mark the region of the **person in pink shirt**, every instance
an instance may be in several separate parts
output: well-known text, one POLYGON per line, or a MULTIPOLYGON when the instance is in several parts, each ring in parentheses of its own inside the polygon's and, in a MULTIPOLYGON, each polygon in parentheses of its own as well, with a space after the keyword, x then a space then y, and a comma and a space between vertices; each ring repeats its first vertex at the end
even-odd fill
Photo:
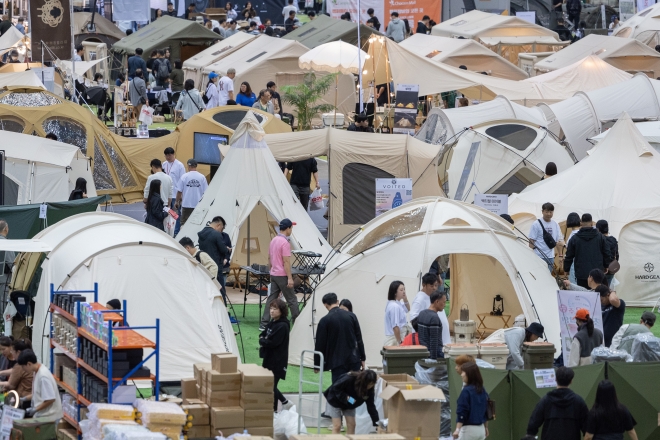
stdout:
POLYGON ((266 302, 263 315, 261 319, 260 331, 264 330, 270 319, 270 303, 282 293, 288 305, 291 312, 291 324, 293 324, 299 313, 298 300, 294 290, 294 284, 291 269, 291 248, 289 240, 294 224, 290 219, 286 218, 280 221, 279 230, 279 234, 272 239, 269 248, 270 282, 270 293, 266 302))

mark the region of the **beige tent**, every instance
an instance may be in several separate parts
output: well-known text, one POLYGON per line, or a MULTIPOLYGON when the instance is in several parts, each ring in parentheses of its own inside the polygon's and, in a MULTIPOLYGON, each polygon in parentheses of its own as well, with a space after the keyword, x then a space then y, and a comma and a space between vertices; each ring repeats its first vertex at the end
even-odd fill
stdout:
MULTIPOLYGON (((206 86, 208 74, 213 71, 224 76, 228 68, 233 68, 237 71, 234 80, 234 94, 236 94, 242 82, 247 80, 255 94, 265 87, 270 80, 274 81, 281 90, 282 86, 299 84, 308 72, 300 68, 298 62, 299 57, 310 50, 297 41, 281 39, 262 35, 222 59, 203 68, 203 85, 206 86)), ((356 96, 353 75, 340 75, 338 83, 338 111, 345 114, 355 111, 356 96)), ((323 102, 334 105, 335 99, 335 91, 333 87, 325 96, 323 102)), ((290 112, 290 108, 285 105, 285 110, 290 112)))
POLYGON ((413 198, 443 195, 437 176, 437 162, 440 145, 430 145, 406 135, 394 135, 351 132, 334 129, 308 131, 268 135, 266 140, 276 159, 280 161, 292 161, 326 154, 329 158, 330 180, 333 195, 329 199, 329 226, 328 241, 333 245, 375 217, 375 178, 413 178, 413 198))
POLYGON ((655 4, 639 12, 624 22, 622 22, 620 27, 612 34, 617 37, 630 38, 637 40, 651 48, 655 48, 656 45, 660 44, 660 4, 655 4))
POLYGON ((538 72, 546 72, 556 70, 574 63, 583 58, 593 54, 615 67, 621 70, 631 73, 642 72, 653 78, 660 76, 660 54, 637 40, 624 38, 613 38, 606 36, 591 34, 557 53, 538 62, 534 67, 538 72))
POLYGON ((101 43, 105 43, 109 48, 116 42, 127 36, 113 22, 98 14, 94 14, 94 20, 95 32, 90 32, 87 25, 92 23, 92 13, 88 12, 77 12, 73 14, 74 28, 75 44, 79 45, 86 41, 101 43))
POLYGON ((182 68, 186 79, 193 79, 197 88, 204 89, 202 72, 205 67, 218 61, 227 56, 258 37, 244 32, 238 32, 233 35, 220 41, 185 61, 182 68))
POLYGON ((474 10, 445 21, 434 26, 431 33, 435 35, 453 38, 462 37, 478 41, 516 65, 517 63, 518 53, 556 51, 570 43, 560 41, 557 33, 514 16, 498 15, 474 10))
POLYGON ((420 34, 416 34, 402 41, 399 45, 420 56, 425 57, 437 62, 446 64, 456 67, 463 65, 469 70, 478 72, 487 71, 491 76, 512 80, 520 80, 528 78, 528 74, 524 71, 474 40, 468 39, 460 39, 420 34))

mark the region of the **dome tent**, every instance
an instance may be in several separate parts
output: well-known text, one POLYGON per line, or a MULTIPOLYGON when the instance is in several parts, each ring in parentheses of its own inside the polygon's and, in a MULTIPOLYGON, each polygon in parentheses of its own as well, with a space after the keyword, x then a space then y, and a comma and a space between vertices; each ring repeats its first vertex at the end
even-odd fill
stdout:
POLYGON ((547 266, 526 244, 520 241, 512 231, 509 223, 480 207, 444 198, 426 197, 414 200, 381 215, 362 227, 360 231, 338 250, 327 263, 325 275, 315 292, 313 299, 302 311, 291 332, 289 351, 289 363, 299 363, 301 350, 313 349, 315 328, 321 318, 327 313, 320 301, 325 293, 335 292, 342 298, 350 299, 361 325, 368 365, 380 364, 381 357, 379 351, 384 339, 383 322, 389 284, 395 280, 404 281, 410 300, 421 286, 421 279, 436 258, 446 254, 451 254, 451 310, 448 317, 451 329, 463 303, 468 306, 472 319, 478 314, 492 311, 492 298, 499 293, 504 298, 505 312, 513 316, 523 313, 528 322, 536 321, 544 325, 547 339, 559 348, 560 332, 555 280, 548 271, 547 266))
MULTIPOLYGON (((49 354, 42 337, 50 299, 50 284, 54 284, 56 290, 88 290, 96 282, 99 286, 99 302, 104 303, 113 298, 128 301, 129 310, 134 310, 128 314, 130 326, 153 326, 157 318, 161 320, 160 381, 173 381, 190 375, 190 364, 207 362, 211 353, 226 352, 238 353, 235 337, 219 290, 220 286, 210 273, 170 236, 148 225, 123 216, 105 213, 90 213, 71 217, 41 232, 35 238, 51 245, 53 249, 44 261, 36 300, 34 327, 34 347, 38 357, 46 364, 49 354)), ((145 331, 144 335, 153 340, 153 331, 145 331)), ((154 364, 148 362, 153 372, 154 364)))
POLYGON ((590 213, 594 221, 605 219, 609 224, 609 233, 618 239, 621 269, 615 276, 620 283, 616 290, 629 306, 653 306, 657 298, 660 276, 655 275, 656 268, 660 268, 660 185, 660 154, 645 140, 628 115, 624 113, 607 133, 604 139, 579 163, 551 178, 530 186, 519 194, 512 196, 509 201, 509 214, 515 219, 517 227, 526 232, 540 212, 542 203, 549 202, 555 206, 554 217, 558 222, 565 219, 570 212, 590 213))
POLYGON ((660 5, 654 4, 645 9, 640 11, 629 19, 621 23, 620 27, 613 33, 613 36, 624 38, 632 38, 654 49, 656 45, 660 44, 660 5))

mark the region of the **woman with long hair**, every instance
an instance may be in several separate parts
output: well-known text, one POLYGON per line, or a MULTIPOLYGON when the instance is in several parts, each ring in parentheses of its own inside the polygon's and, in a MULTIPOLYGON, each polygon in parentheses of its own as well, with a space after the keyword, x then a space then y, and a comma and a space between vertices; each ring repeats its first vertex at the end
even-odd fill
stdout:
POLYGON ((356 421, 355 418, 355 410, 364 403, 366 402, 367 410, 372 420, 373 426, 377 426, 379 416, 374 402, 375 394, 374 389, 378 379, 377 374, 372 370, 365 370, 358 372, 350 372, 345 374, 329 387, 324 393, 327 403, 325 414, 332 418, 333 428, 333 434, 339 434, 341 429, 342 421, 342 416, 346 418, 346 434, 349 435, 355 434, 356 421))
POLYGON ((284 396, 278 389, 278 381, 286 379, 286 368, 288 361, 290 323, 287 317, 289 312, 286 302, 281 299, 277 298, 270 303, 269 310, 271 319, 266 326, 264 331, 259 335, 259 343, 260 347, 259 352, 260 356, 263 360, 262 366, 267 369, 273 372, 274 380, 274 411, 277 412, 278 406, 278 402, 282 402, 282 408, 287 409, 292 406, 284 396))
MULTIPOLYGON (((21 398, 32 394, 32 390, 33 374, 27 372, 17 363, 15 363, 12 368, 11 373, 7 382, 0 383, 4 388, 5 391, 15 390, 21 398)), ((17 360, 21 352, 28 349, 32 349, 31 341, 26 338, 23 338, 12 341, 11 352, 13 358, 17 360)))
POLYGON ((578 330, 573 339, 570 350, 567 366, 572 367, 591 364, 591 353, 593 349, 602 345, 604 340, 602 332, 594 327, 594 323, 587 309, 581 309, 577 310, 575 318, 578 330))
POLYGON ((175 109, 182 111, 184 120, 187 120, 196 114, 204 110, 205 104, 199 92, 195 87, 194 80, 188 78, 184 83, 184 89, 181 93, 177 102, 175 109))
POLYGON ((226 16, 227 20, 234 20, 236 19, 238 15, 231 2, 227 2, 225 6, 225 8, 226 16))
POLYGON ((163 231, 165 231, 163 221, 168 217, 168 212, 164 210, 164 204, 161 197, 161 181, 157 179, 152 180, 149 188, 149 192, 146 205, 146 217, 145 222, 163 231))
POLYGON ((489 397, 483 386, 483 380, 476 362, 467 362, 461 366, 461 376, 463 380, 464 386, 458 398, 456 416, 456 427, 452 437, 459 440, 483 440, 489 435, 488 430, 488 426, 487 409, 489 397))
POLYGON ((339 304, 339 307, 344 310, 352 313, 353 311, 353 307, 351 301, 347 299, 342 299, 339 304))
POLYGON ((88 197, 87 195, 86 180, 82 177, 77 178, 74 190, 72 191, 68 200, 70 201, 83 199, 88 197))
POLYGON ((389 285, 388 296, 388 301, 385 312, 385 339, 384 346, 397 346, 401 344, 403 340, 410 332, 407 323, 406 315, 410 309, 410 305, 406 295, 406 291, 404 283, 400 281, 394 281, 389 285))
POLYGON ((237 105, 241 105, 247 107, 252 107, 256 100, 257 99, 250 86, 248 82, 245 81, 241 83, 240 88, 235 100, 237 105))
POLYGON ((602 380, 598 386, 594 405, 588 414, 584 438, 584 440, 623 440, 625 432, 631 440, 637 440, 638 438, 634 427, 637 423, 627 408, 622 404, 618 400, 615 387, 609 380, 602 380))

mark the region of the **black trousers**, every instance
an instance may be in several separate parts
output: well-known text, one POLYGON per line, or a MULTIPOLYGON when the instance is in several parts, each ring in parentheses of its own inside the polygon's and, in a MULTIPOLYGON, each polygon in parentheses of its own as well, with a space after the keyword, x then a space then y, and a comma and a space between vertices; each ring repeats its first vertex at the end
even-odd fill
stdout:
POLYGON ((276 413, 278 406, 278 401, 284 404, 288 401, 287 400, 284 396, 278 389, 278 382, 281 380, 277 377, 275 377, 274 380, 274 410, 276 413))

